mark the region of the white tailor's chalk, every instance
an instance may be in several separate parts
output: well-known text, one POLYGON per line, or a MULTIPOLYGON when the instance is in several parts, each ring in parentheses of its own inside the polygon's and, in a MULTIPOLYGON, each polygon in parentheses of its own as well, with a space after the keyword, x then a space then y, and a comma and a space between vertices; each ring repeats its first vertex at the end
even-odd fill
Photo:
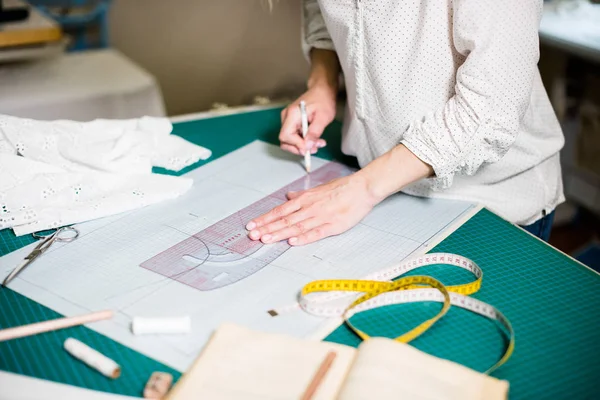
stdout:
POLYGON ((135 335, 152 334, 182 334, 191 332, 191 319, 188 315, 183 317, 156 318, 134 317, 132 323, 132 331, 135 335))
POLYGON ((97 370, 105 376, 115 379, 119 377, 121 372, 120 366, 114 361, 76 339, 72 338, 67 338, 64 343, 64 347, 66 351, 89 366, 97 370))

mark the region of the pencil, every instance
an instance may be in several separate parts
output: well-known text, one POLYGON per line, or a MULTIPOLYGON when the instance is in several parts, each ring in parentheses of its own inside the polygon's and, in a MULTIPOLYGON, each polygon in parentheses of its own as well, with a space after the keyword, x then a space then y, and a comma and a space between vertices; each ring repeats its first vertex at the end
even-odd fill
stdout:
POLYGON ((301 399, 304 400, 310 400, 323 380, 326 374, 330 368, 337 354, 333 351, 330 351, 327 355, 323 361, 303 395, 301 399))
POLYGON ((106 319, 110 319, 113 315, 113 311, 109 310, 102 311, 78 316, 61 318, 42 322, 25 325, 17 327, 0 330, 0 342, 50 331, 66 328, 77 325, 82 325, 88 323, 106 319))
MULTIPOLYGON (((302 131, 302 135, 305 139, 307 134, 308 128, 308 119, 307 115, 305 102, 301 100, 300 105, 301 111, 302 131)), ((305 149, 304 158, 305 163, 305 167, 308 173, 310 173, 311 167, 311 160, 310 149, 305 149)))

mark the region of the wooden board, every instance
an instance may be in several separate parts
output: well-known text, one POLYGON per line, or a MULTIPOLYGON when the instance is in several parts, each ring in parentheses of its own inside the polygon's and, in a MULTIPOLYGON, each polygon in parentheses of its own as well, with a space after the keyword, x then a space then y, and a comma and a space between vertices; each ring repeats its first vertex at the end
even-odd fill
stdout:
MULTIPOLYGON (((29 18, 25 20, 0 24, 0 47, 33 45, 61 40, 62 34, 60 26, 54 21, 46 17, 33 7, 29 6, 30 12, 29 18)), ((29 5, 20 0, 4 0, 4 8, 8 9, 28 6, 29 5)))

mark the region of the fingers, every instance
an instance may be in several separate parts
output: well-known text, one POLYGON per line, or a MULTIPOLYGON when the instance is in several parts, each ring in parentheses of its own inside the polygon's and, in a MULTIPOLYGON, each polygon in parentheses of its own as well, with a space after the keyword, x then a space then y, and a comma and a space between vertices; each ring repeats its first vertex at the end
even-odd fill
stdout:
MULTIPOLYGON (((307 210, 299 210, 288 215, 284 215, 280 218, 274 221, 259 227, 255 227, 250 233, 249 235, 251 239, 256 240, 260 239, 264 241, 270 241, 267 236, 271 237, 273 233, 296 226, 309 217, 307 210)), ((298 227, 302 234, 304 231, 301 225, 298 227)))
POLYGON ((331 224, 322 224, 324 225, 317 226, 300 235, 291 237, 288 241, 289 244, 293 246, 297 246, 309 244, 325 238, 334 234, 331 224))
MULTIPOLYGON (((302 155, 296 146, 281 143, 280 147, 281 149, 297 155, 302 155)), ((316 154, 318 150, 318 148, 321 148, 326 146, 326 144, 325 140, 321 139, 317 141, 316 146, 312 146, 311 150, 310 151, 311 154, 316 154)))
POLYGON ((268 233, 261 237, 261 241, 264 243, 272 243, 280 241, 299 236, 311 231, 313 229, 319 227, 322 223, 319 219, 315 218, 309 218, 305 219, 299 217, 300 221, 297 222, 282 229, 275 230, 271 233, 268 233))
POLYGON ((315 217, 310 217, 309 213, 300 211, 257 229, 252 230, 249 235, 252 240, 260 240, 266 244, 287 240, 290 245, 297 246, 309 244, 317 241, 334 234, 331 223, 323 224, 321 218, 315 217))
MULTIPOLYGON (((315 112, 314 116, 310 122, 307 133, 307 140, 311 140, 316 143, 318 148, 319 143, 319 139, 323 133, 330 121, 323 113, 315 112)), ((320 142, 324 145, 325 141, 320 142)))
POLYGON ((301 155, 308 149, 312 154, 316 153, 318 148, 326 147, 326 141, 320 138, 324 130, 330 121, 324 114, 315 109, 311 110, 311 106, 307 106, 309 117, 309 125, 306 138, 302 138, 301 123, 301 115, 296 102, 281 111, 282 128, 280 129, 279 139, 281 143, 281 148, 294 154, 301 155))
POLYGON ((300 111, 294 108, 288 110, 282 123, 282 127, 280 131, 279 138, 281 144, 296 147, 298 151, 298 154, 304 154, 305 148, 304 140, 301 135, 301 120, 300 111))
POLYGON ((300 209, 300 203, 296 201, 288 201, 276 207, 267 213, 257 218, 252 220, 246 225, 246 229, 252 232, 253 231, 262 227, 270 223, 292 214, 300 209))
POLYGON ((278 242, 287 239, 290 245, 301 245, 311 243, 321 239, 329 235, 333 232, 329 223, 324 223, 322 218, 318 216, 313 207, 302 208, 301 201, 298 199, 304 191, 288 192, 287 195, 289 201, 275 208, 266 214, 249 222, 246 227, 249 231, 249 238, 253 240, 260 240, 265 244, 278 242))
POLYGON ((291 145, 285 144, 281 144, 280 146, 282 150, 287 151, 293 154, 300 155, 301 155, 297 147, 291 145))
POLYGON ((300 196, 304 191, 291 191, 287 193, 286 196, 289 200, 292 200, 300 196))

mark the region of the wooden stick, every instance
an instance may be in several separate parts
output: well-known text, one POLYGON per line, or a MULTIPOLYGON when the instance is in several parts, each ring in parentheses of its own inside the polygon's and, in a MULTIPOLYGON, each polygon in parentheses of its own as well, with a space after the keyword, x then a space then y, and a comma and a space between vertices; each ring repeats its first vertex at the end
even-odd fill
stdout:
POLYGON ((307 388, 301 399, 304 400, 309 400, 311 399, 330 368, 337 354, 333 351, 330 351, 325 358, 307 388))
POLYGON ((8 340, 32 335, 45 332, 66 328, 77 325, 82 325, 88 323, 111 318, 113 317, 113 310, 106 310, 89 314, 72 317, 67 317, 11 328, 0 330, 0 342, 8 340))

